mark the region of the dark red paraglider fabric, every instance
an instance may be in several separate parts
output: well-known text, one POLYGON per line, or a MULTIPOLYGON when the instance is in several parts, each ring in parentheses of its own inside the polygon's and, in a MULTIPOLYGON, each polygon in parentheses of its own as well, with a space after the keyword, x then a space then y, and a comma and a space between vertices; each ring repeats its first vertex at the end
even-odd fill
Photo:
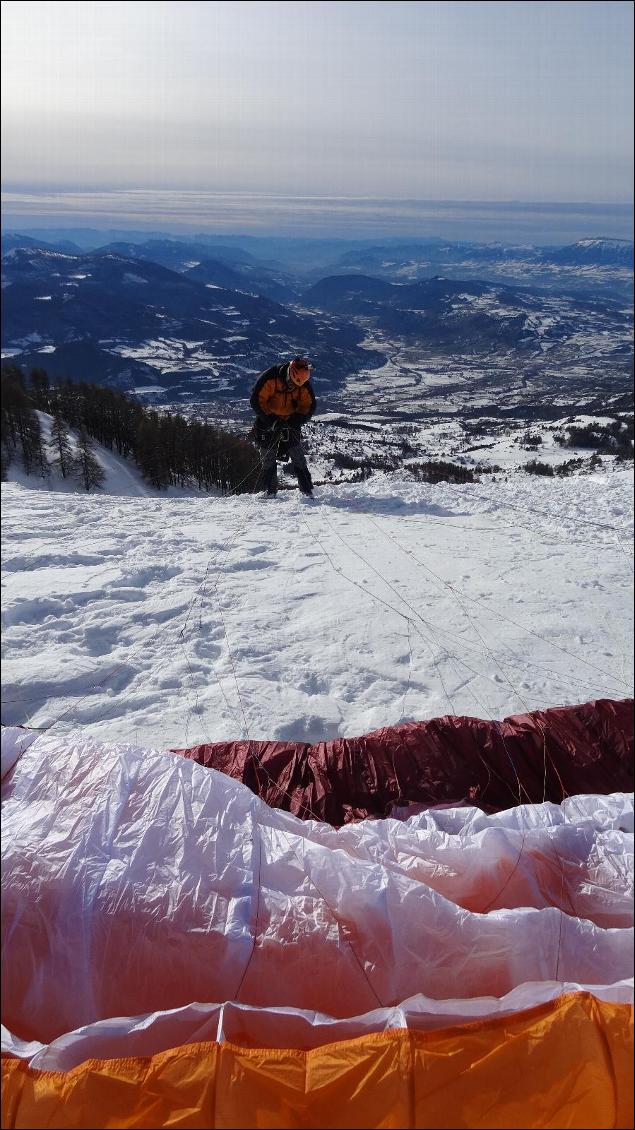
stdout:
POLYGON ((322 820, 336 826, 368 817, 386 817, 401 807, 446 804, 473 804, 491 813, 520 803, 561 802, 568 794, 626 792, 633 790, 633 700, 602 700, 511 716, 501 721, 449 716, 382 729, 357 738, 343 738, 314 744, 282 741, 233 741, 199 745, 173 751, 243 782, 272 807, 282 808, 302 818, 322 820))

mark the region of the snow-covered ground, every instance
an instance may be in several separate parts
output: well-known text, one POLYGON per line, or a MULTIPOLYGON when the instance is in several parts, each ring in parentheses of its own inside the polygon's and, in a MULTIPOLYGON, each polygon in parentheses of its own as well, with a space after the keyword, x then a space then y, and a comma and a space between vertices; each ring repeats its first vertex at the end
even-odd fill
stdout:
MULTIPOLYGON (((613 422, 614 417, 581 415, 562 419, 553 423, 541 422, 529 426, 525 423, 493 420, 478 422, 476 432, 466 433, 463 422, 451 418, 427 420, 414 424, 393 424, 373 420, 369 414, 360 415, 350 423, 341 415, 325 413, 307 428, 312 464, 320 477, 334 478, 333 461, 343 454, 358 461, 360 467, 365 461, 376 468, 382 457, 392 458, 406 471, 429 460, 449 461, 474 471, 476 475, 491 474, 496 478, 509 480, 510 475, 523 472, 528 464, 538 462, 557 471, 573 461, 577 463, 576 473, 587 473, 594 453, 592 449, 561 444, 557 438, 564 436, 571 425, 581 427, 594 422, 603 427, 613 422)), ((595 455, 606 475, 621 467, 614 454, 595 455)), ((232 431, 231 420, 224 425, 232 431)))
POLYGON ((98 737, 163 747, 242 737, 316 740, 357 734, 385 725, 451 713, 491 717, 600 697, 625 697, 632 688, 632 472, 615 470, 554 481, 524 475, 463 485, 415 483, 380 474, 366 483, 323 487, 313 503, 288 490, 269 503, 260 497, 160 496, 145 487, 134 468, 101 451, 109 472, 104 491, 92 494, 35 489, 36 479, 3 483, 3 721, 66 732, 80 728, 98 737))

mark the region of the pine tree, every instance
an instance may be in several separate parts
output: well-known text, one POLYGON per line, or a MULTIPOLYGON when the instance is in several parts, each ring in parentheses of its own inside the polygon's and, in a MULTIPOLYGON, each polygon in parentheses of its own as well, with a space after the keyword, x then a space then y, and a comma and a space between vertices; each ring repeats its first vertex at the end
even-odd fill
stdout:
POLYGON ((62 415, 70 427, 79 427, 81 423, 81 419, 77 391, 77 385, 73 384, 69 379, 65 379, 58 388, 58 401, 62 415))
POLYGON ((54 414, 49 445, 54 457, 53 461, 55 466, 59 468, 63 478, 67 478, 72 473, 75 462, 70 444, 68 427, 58 409, 54 414))
POLYGON ((7 481, 8 475, 8 471, 11 461, 12 453, 8 446, 2 443, 0 450, 0 478, 2 482, 7 481))
POLYGON ((16 449, 23 429, 25 420, 31 408, 24 384, 24 374, 16 365, 2 365, 2 402, 1 407, 3 440, 12 451, 16 449))
POLYGON ((3 405, 0 414, 0 452, 1 460, 0 464, 2 481, 6 481, 8 476, 8 471, 15 449, 15 443, 12 439, 8 416, 3 405))
POLYGON ((137 432, 136 443, 136 459, 144 478, 154 487, 158 489, 166 489, 170 484, 170 472, 167 462, 166 455, 160 444, 160 421, 157 412, 147 412, 142 419, 137 432))
POLYGON ((48 400, 49 396, 49 380, 48 373, 44 370, 40 368, 33 368, 30 373, 30 393, 32 401, 35 407, 46 412, 49 406, 48 400))
POLYGON ((93 487, 99 487, 105 479, 105 473, 95 457, 91 447, 90 438, 84 426, 82 426, 79 433, 78 450, 75 467, 76 476, 87 492, 93 487))
POLYGON ((21 420, 19 433, 23 466, 27 474, 40 474, 43 478, 47 476, 50 469, 46 457, 42 440, 42 432, 39 417, 35 411, 31 410, 25 412, 21 420))

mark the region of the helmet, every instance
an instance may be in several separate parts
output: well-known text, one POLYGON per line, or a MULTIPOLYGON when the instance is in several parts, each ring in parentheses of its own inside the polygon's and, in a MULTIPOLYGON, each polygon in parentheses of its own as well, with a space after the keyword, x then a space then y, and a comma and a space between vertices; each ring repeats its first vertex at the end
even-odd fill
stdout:
POLYGON ((313 368, 312 364, 304 357, 294 357, 289 364, 289 377, 292 383, 299 387, 306 383, 309 379, 313 368))

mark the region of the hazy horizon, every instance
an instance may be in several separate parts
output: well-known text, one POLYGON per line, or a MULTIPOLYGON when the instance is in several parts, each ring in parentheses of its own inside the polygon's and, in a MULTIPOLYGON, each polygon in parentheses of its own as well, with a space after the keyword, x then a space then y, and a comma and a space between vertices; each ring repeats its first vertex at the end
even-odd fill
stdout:
POLYGON ((125 238, 126 232, 155 233, 185 238, 200 234, 215 237, 365 240, 429 238, 483 242, 506 242, 544 244, 570 243, 582 238, 633 239, 633 204, 620 204, 457 201, 419 201, 321 197, 282 197, 248 194, 158 193, 127 193, 5 194, 2 230, 39 233, 96 229, 125 238))

